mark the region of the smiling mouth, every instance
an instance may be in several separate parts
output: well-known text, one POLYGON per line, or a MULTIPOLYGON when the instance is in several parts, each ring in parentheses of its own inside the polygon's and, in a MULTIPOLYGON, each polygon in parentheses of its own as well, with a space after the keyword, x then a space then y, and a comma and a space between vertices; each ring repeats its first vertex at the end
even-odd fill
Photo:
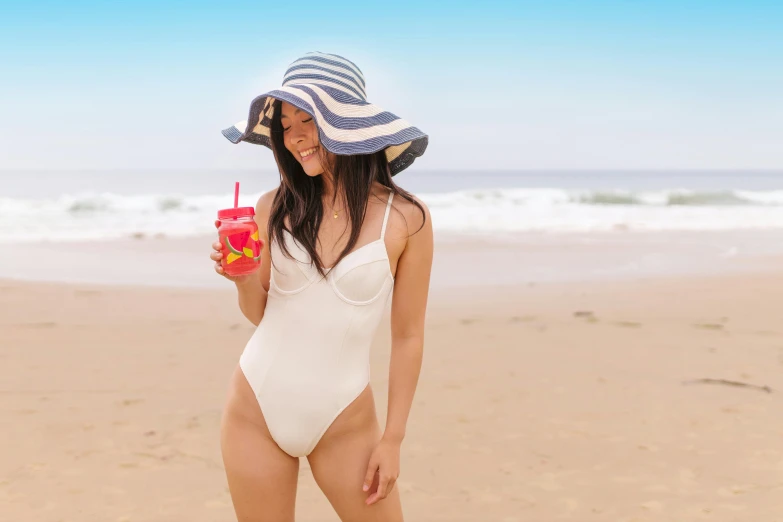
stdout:
POLYGON ((314 156, 319 147, 314 147, 303 151, 299 151, 300 157, 302 161, 306 161, 314 156))

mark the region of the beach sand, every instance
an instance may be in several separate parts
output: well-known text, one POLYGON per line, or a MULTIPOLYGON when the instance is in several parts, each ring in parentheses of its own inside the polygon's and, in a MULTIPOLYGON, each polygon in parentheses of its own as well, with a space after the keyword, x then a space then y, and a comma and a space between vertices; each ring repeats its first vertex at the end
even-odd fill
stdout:
MULTIPOLYGON (((401 493, 407 521, 739 521, 783 521, 783 324, 780 319, 783 273, 768 271, 762 273, 558 283, 519 282, 494 286, 453 286, 432 291, 428 312, 424 366, 402 451, 401 493), (722 379, 750 384, 759 388, 729 385, 697 379, 722 379)), ((191 289, 0 281, 0 520, 33 522, 226 521, 234 519, 219 452, 219 421, 229 377, 253 328, 237 310, 233 288, 191 289)), ((303 459, 296 520, 337 521, 303 459)), ((381 327, 372 355, 373 384, 380 411, 385 411, 389 328, 381 327)))

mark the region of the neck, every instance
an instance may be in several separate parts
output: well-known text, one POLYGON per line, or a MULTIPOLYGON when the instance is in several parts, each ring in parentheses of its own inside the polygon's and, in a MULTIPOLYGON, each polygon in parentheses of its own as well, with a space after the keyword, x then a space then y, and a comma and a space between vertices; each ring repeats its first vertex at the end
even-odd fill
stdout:
POLYGON ((323 195, 329 200, 334 198, 335 191, 334 180, 331 174, 325 172, 320 175, 323 181, 323 195))
POLYGON ((329 209, 336 208, 340 208, 341 203, 335 192, 335 187, 333 177, 325 172, 321 175, 324 183, 323 198, 324 203, 329 209))

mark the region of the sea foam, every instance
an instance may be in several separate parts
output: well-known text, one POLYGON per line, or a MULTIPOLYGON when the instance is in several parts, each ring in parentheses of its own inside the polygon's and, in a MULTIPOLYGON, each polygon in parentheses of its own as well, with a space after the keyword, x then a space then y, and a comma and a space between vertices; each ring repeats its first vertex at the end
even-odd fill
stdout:
MULTIPOLYGON (((555 232, 631 232, 636 231, 766 229, 783 228, 783 190, 752 191, 730 190, 703 191, 676 189, 648 191, 594 190, 569 190, 557 188, 504 188, 416 194, 430 209, 435 230, 470 233, 521 232, 528 231, 555 232)), ((183 237, 213 234, 216 211, 232 200, 232 194, 189 196, 174 194, 124 195, 112 193, 84 193, 53 198, 0 198, 0 242, 16 242, 89 240, 149 236, 183 237)), ((242 196, 241 205, 253 205, 260 194, 248 194, 242 196)))

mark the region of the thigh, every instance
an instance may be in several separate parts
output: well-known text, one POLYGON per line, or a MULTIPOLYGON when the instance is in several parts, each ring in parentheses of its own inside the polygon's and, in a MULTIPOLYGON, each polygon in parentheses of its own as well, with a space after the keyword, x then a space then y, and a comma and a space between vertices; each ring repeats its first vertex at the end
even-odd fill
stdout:
POLYGON ((231 380, 226 404, 221 423, 221 449, 230 492, 238 522, 294 522, 295 501, 299 464, 299 459, 292 457, 281 450, 271 437, 254 394, 241 370, 238 366, 231 380))
POLYGON ((370 506, 365 505, 365 501, 369 493, 362 491, 363 482, 370 456, 381 436, 370 386, 347 408, 341 414, 330 427, 308 457, 315 480, 343 522, 402 522, 403 518, 398 489, 394 488, 385 499, 370 506))

